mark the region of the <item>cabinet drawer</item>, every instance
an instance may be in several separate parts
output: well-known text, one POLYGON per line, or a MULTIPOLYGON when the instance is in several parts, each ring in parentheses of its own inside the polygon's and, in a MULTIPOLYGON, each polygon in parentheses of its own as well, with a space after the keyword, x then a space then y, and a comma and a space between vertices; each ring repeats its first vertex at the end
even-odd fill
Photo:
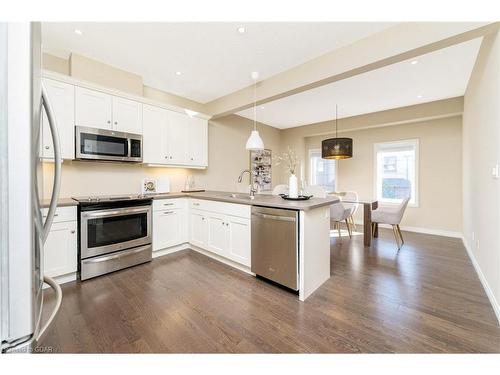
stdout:
POLYGON ((170 209, 186 208, 187 206, 187 202, 186 198, 172 198, 168 199, 157 199, 153 200, 153 211, 172 210, 170 209))
MULTIPOLYGON (((70 206, 66 207, 58 207, 56 210, 53 222, 55 223, 59 222, 76 221, 77 219, 77 207, 75 206, 70 206)), ((48 208, 43 208, 42 211, 41 209, 42 213, 43 220, 45 220, 48 212, 48 208)))
POLYGON ((191 209, 203 210, 222 214, 226 215, 230 215, 245 218, 250 218, 251 210, 251 206, 249 205, 221 202, 209 200, 197 199, 190 199, 189 205, 191 209))

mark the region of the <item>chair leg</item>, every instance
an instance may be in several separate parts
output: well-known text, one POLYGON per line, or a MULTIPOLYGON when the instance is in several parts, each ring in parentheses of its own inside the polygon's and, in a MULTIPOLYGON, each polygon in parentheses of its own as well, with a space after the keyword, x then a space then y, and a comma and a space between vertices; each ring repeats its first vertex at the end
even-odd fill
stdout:
POLYGON ((353 216, 350 217, 350 218, 353 230, 356 231, 357 231, 357 229, 353 216))
POLYGON ((405 243, 403 238, 401 230, 399 225, 400 224, 396 225, 397 231, 398 229, 399 236, 401 240, 402 244, 404 244, 405 243))
POLYGON ((352 236, 350 224, 348 219, 345 219, 345 221, 347 228, 348 233, 350 238, 352 238, 352 236))
POLYGON ((375 222, 371 224, 373 224, 373 236, 374 238, 378 238, 378 223, 375 222))
POLYGON ((398 231, 396 227, 396 225, 392 225, 393 231, 396 241, 398 249, 398 251, 399 251, 401 247, 400 242, 398 231))

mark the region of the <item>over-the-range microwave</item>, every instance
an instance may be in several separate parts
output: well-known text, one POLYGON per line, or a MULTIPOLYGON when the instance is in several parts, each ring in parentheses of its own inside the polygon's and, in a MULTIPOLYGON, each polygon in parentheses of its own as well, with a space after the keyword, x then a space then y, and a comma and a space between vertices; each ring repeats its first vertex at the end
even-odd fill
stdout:
POLYGON ((105 129, 101 129, 88 127, 75 126, 75 158, 79 160, 113 161, 130 162, 142 162, 142 135, 105 129))

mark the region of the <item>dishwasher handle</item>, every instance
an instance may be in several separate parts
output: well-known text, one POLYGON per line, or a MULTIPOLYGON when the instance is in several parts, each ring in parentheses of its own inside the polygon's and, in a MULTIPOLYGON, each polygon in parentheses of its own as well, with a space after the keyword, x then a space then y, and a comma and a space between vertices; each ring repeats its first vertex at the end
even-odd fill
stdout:
POLYGON ((296 218, 295 217, 283 216, 273 215, 256 212, 252 212, 253 217, 254 216, 258 216, 263 218, 266 219, 281 221, 292 222, 296 222, 296 218))

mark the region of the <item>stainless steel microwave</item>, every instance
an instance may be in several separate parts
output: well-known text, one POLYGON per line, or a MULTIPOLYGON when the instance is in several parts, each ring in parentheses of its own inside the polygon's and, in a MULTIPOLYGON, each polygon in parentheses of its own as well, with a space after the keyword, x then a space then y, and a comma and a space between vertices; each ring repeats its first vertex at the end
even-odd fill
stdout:
POLYGON ((113 161, 132 162, 142 162, 142 135, 103 129, 75 126, 75 158, 81 160, 113 161))

